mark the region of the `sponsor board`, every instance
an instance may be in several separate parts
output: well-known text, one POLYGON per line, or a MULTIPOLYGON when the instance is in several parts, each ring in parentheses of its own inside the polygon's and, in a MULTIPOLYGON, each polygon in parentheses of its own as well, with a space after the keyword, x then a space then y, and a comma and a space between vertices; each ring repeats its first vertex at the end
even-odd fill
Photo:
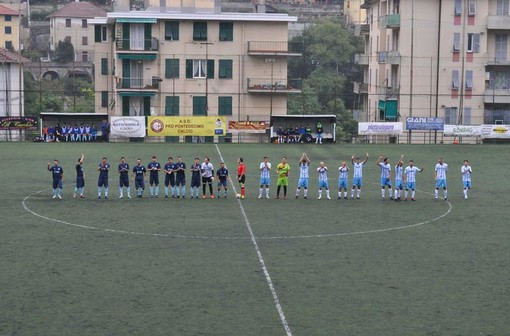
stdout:
POLYGON ((204 117, 193 116, 185 117, 156 116, 158 117, 148 117, 148 136, 216 136, 226 136, 226 121, 225 117, 216 117, 218 116, 204 117))
POLYGON ((479 125, 444 125, 444 130, 443 132, 444 136, 467 137, 476 137, 481 136, 481 126, 479 125))
POLYGON ((484 124, 482 125, 481 126, 481 134, 482 138, 510 138, 510 125, 496 125, 484 124))
POLYGON ((406 130, 432 130, 443 131, 444 127, 444 118, 416 117, 406 117, 406 130))
POLYGON ((233 133, 265 133, 266 129, 269 124, 268 122, 260 121, 228 121, 228 132, 233 133))
POLYGON ((369 135, 373 134, 378 135, 398 135, 403 133, 403 126, 402 122, 359 122, 358 125, 358 134, 363 135, 369 135))
POLYGON ((138 117, 135 116, 131 117, 110 117, 110 130, 112 136, 123 137, 138 137, 142 138, 146 136, 146 128, 145 117, 138 117))
POLYGON ((15 129, 20 130, 38 130, 39 118, 35 117, 24 116, 22 117, 0 117, 0 130, 11 130, 15 129))

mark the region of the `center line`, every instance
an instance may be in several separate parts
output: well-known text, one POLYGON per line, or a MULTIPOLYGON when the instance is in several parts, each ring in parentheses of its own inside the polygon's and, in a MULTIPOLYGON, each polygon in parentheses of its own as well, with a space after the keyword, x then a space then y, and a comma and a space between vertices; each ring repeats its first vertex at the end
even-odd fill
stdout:
MULTIPOLYGON (((245 222, 250 238, 255 250, 260 264, 274 301, 277 310, 282 324, 285 330, 287 336, 292 336, 292 333, 286 319, 285 314, 281 305, 280 300, 277 294, 272 280, 266 266, 265 262, 258 244, 253 232, 251 225, 247 216, 244 208, 240 199, 238 199, 238 204, 245 222)), ((229 179, 235 194, 237 194, 237 191, 231 177, 229 175, 229 179)), ((215 144, 216 149, 220 158, 223 163, 224 160, 220 151, 219 147, 215 144)))

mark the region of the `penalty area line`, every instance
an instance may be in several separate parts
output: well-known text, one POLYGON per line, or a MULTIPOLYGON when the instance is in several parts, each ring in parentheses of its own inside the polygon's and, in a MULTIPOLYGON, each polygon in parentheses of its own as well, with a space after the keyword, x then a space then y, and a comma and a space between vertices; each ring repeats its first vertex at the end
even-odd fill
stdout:
MULTIPOLYGON (((252 229, 252 227, 244 208, 240 199, 238 199, 238 204, 242 215, 252 243, 258 258, 259 263, 263 271, 266 281, 268 285, 273 298, 274 303, 279 315, 282 324, 287 336, 292 336, 292 333, 288 323, 273 282, 270 275, 268 270, 264 259, 252 229)), ((219 156, 222 162, 224 162, 221 152, 217 144, 215 144, 216 149, 219 156)), ((237 191, 235 185, 232 180, 230 176, 229 177, 233 190, 237 195, 237 191)))

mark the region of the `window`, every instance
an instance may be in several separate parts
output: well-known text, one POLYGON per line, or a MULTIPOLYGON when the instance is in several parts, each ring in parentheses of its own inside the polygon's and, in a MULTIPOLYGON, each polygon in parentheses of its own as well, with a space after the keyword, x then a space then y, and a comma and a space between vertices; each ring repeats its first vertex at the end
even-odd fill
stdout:
POLYGON ((101 91, 101 107, 108 107, 108 91, 101 91))
POLYGON ((173 21, 166 21, 165 24, 165 40, 171 40, 175 41, 179 40, 179 22, 173 21))
POLYGON ((459 87, 459 71, 457 70, 453 70, 452 73, 452 89, 458 89, 459 87))
POLYGON ((457 107, 446 107, 445 110, 444 123, 447 124, 453 124, 453 125, 457 124, 457 107))
POLYGON ((83 51, 82 54, 82 62, 88 62, 88 53, 87 51, 83 51))
POLYGON ((71 27, 71 19, 66 19, 65 22, 65 27, 69 27, 67 28, 71 27))
POLYGON ((473 71, 471 70, 466 70, 465 77, 465 86, 466 90, 472 90, 473 88, 473 71))
POLYGON ((503 62, 507 60, 507 55, 508 35, 506 34, 500 34, 496 33, 495 36, 495 60, 501 62, 503 62))
POLYGON ((13 45, 12 41, 5 41, 5 48, 9 50, 13 50, 14 48, 13 49, 13 45))
POLYGON ((464 107, 463 118, 463 124, 466 125, 471 125, 472 108, 470 107, 464 107))
POLYGON ((101 37, 100 41, 103 42, 107 42, 108 40, 108 36, 107 31, 108 33, 107 26, 100 26, 101 28, 101 37))
POLYGON ((12 21, 12 16, 10 15, 5 15, 5 21, 8 22, 12 21))
POLYGON ((186 60, 186 78, 206 78, 206 77, 210 79, 214 78, 214 60, 186 60))
POLYGON ((232 114, 232 97, 230 96, 222 96, 218 97, 218 115, 221 116, 231 116, 232 114))
POLYGON ((179 78, 179 59, 165 59, 165 78, 179 78))
POLYGON ((101 75, 108 75, 108 59, 106 58, 101 58, 101 75))
POLYGON ((468 33, 467 50, 467 52, 471 52, 478 53, 480 52, 480 34, 470 33, 468 33))
POLYGON ((456 16, 460 16, 462 13, 462 0, 455 0, 454 7, 454 15, 456 16))
POLYGON ((219 25, 219 41, 233 41, 233 22, 220 22, 219 25))
POLYGON ((87 19, 82 19, 82 28, 87 28, 88 26, 88 24, 87 19))
POLYGON ((232 77, 232 69, 233 61, 231 60, 219 60, 219 70, 218 77, 224 79, 231 79, 232 77))
POLYGON ((476 0, 468 0, 468 15, 470 16, 474 16, 476 13, 476 0))
POLYGON ((83 36, 82 39, 82 45, 88 45, 88 38, 87 36, 83 36))
POLYGON ((193 115, 196 116, 207 116, 207 97, 205 96, 194 96, 193 99, 193 115))
POLYGON ((193 25, 193 40, 196 41, 206 41, 207 39, 207 22, 194 22, 193 25))
POLYGON ((509 15, 509 8, 510 0, 497 0, 496 5, 496 15, 501 16, 505 16, 509 15))
POLYGON ((179 96, 166 96, 165 103, 165 115, 170 116, 179 116, 179 109, 180 101, 179 96))
POLYGON ((94 41, 97 42, 107 42, 108 38, 108 33, 107 35, 108 29, 107 31, 107 26, 101 25, 98 25, 94 26, 94 41))
POLYGON ((459 52, 460 50, 460 42, 461 34, 459 33, 454 33, 453 38, 453 51, 455 52, 459 52))
POLYGON ((5 26, 5 34, 12 34, 12 27, 8 26, 5 26))

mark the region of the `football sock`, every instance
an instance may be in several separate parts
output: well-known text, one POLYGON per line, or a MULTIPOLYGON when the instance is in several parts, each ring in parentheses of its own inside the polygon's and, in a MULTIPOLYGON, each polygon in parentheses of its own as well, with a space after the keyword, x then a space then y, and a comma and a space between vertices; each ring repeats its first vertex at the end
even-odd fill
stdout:
POLYGON ((361 189, 358 189, 357 192, 357 197, 360 197, 361 191, 361 189))
POLYGON ((150 189, 150 195, 153 196, 153 188, 151 185, 149 189, 150 189))
POLYGON ((305 187, 304 192, 304 197, 307 197, 307 193, 308 191, 305 187))
POLYGON ((398 198, 398 189, 395 189, 394 194, 394 198, 398 198))
POLYGON ((204 196, 206 193, 206 185, 205 182, 202 186, 202 191, 204 196))
POLYGON ((319 197, 320 199, 322 196, 322 190, 320 190, 318 191, 319 197))
POLYGON ((468 191, 466 187, 463 191, 465 197, 466 196, 467 198, 467 196, 468 191))
POLYGON ((344 197, 346 198, 348 194, 346 190, 344 193, 344 197))
POLYGON ((209 187, 210 195, 213 195, 213 188, 212 183, 209 183, 209 187))
POLYGON ((119 187, 119 194, 121 198, 123 195, 123 188, 121 187, 119 187))
POLYGON ((263 188, 259 188, 259 197, 261 197, 263 192, 263 188))
POLYGON ((105 197, 108 197, 108 192, 109 188, 107 186, 105 189, 105 197))
POLYGON ((165 196, 168 196, 168 186, 165 186, 164 189, 165 196))
POLYGON ((101 187, 98 187, 98 197, 102 196, 101 195, 101 187))
POLYGON ((300 191, 300 188, 297 188, 296 191, 296 196, 298 196, 300 191))
POLYGON ((53 195, 56 196, 57 195, 56 190, 57 189, 53 189, 53 195))
POLYGON ((413 191, 411 192, 412 198, 415 198, 415 190, 411 190, 413 191))
POLYGON ((354 198, 355 189, 351 189, 351 198, 354 198))
POLYGON ((385 190, 383 189, 381 189, 381 195, 383 199, 385 196, 385 190))
POLYGON ((185 195, 186 191, 186 187, 184 186, 181 187, 183 198, 185 195))
POLYGON ((340 191, 338 191, 338 197, 341 197, 342 196, 342 192, 340 191))
POLYGON ((326 190, 326 194, 327 198, 330 198, 330 194, 329 190, 326 190))
POLYGON ((266 187, 266 197, 269 197, 269 188, 266 187))
POLYGON ((284 192, 284 197, 286 197, 287 193, 287 186, 283 186, 284 192))
POLYGON ((408 194, 408 190, 405 190, 404 195, 404 196, 407 200, 408 194))
POLYGON ((127 187, 127 195, 130 196, 130 187, 127 187))
POLYGON ((437 197, 438 199, 438 189, 435 189, 434 195, 436 199, 437 197))
MULTIPOLYGON (((241 195, 244 196, 245 194, 245 188, 243 187, 241 187, 241 195)), ((225 192, 226 194, 226 189, 225 192)))
POLYGON ((80 195, 83 195, 84 193, 84 187, 80 188, 80 195))
POLYGON ((446 199, 448 197, 448 193, 446 189, 444 191, 444 198, 446 199))
POLYGON ((281 188, 280 186, 277 186, 277 196, 279 196, 281 188))

